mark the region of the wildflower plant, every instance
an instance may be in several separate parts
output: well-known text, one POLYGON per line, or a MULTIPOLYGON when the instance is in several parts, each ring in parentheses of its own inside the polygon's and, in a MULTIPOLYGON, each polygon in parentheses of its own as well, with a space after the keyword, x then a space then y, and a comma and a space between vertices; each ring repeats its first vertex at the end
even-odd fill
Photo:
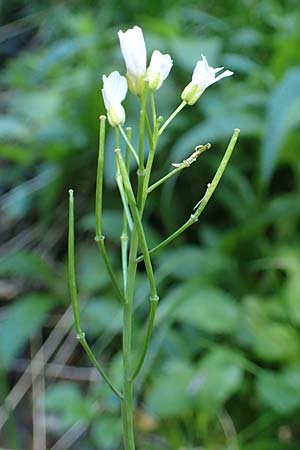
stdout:
POLYGON ((109 125, 115 129, 116 182, 123 207, 123 225, 120 240, 123 281, 121 286, 112 266, 105 244, 102 226, 103 173, 105 149, 106 116, 100 115, 99 149, 96 188, 96 241, 110 277, 113 288, 123 310, 123 385, 121 390, 113 384, 92 351, 81 328, 76 283, 74 249, 74 191, 69 189, 69 235, 68 240, 69 282, 77 337, 90 359, 110 388, 120 401, 123 425, 124 450, 135 450, 134 425, 134 383, 143 365, 149 346, 155 322, 155 317, 159 299, 152 262, 152 254, 169 244, 188 228, 198 220, 216 188, 228 163, 238 138, 239 130, 235 129, 222 160, 211 182, 207 184, 207 190, 194 209, 188 220, 176 231, 153 248, 149 248, 143 224, 143 215, 148 196, 170 178, 196 161, 201 154, 210 148, 210 144, 197 146, 191 154, 180 163, 174 163, 171 171, 157 181, 151 183, 151 172, 159 139, 170 123, 186 105, 194 105, 203 93, 206 88, 225 77, 232 76, 232 72, 227 70, 216 76, 223 68, 213 68, 209 66, 205 56, 197 63, 191 81, 182 91, 180 104, 167 120, 157 116, 154 92, 161 88, 171 70, 173 62, 170 56, 157 50, 153 52, 148 69, 146 46, 141 28, 135 26, 125 32, 119 31, 118 35, 126 67, 126 78, 116 71, 107 76, 103 75, 102 93, 109 125), (150 286, 148 323, 137 360, 132 360, 132 324, 136 274, 138 266, 143 260, 150 286), (128 90, 136 97, 140 104, 138 139, 138 148, 134 147, 131 138, 131 128, 122 128, 126 120, 126 113, 122 105, 128 90), (137 169, 137 193, 133 189, 130 170, 132 157, 137 169), (144 146, 145 140, 148 144, 149 150, 145 158, 144 146), (121 138, 125 148, 121 151, 121 138))

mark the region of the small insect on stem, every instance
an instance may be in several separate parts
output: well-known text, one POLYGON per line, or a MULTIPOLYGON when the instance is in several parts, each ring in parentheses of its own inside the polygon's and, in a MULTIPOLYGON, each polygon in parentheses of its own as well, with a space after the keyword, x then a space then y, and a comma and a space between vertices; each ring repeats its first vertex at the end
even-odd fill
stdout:
POLYGON ((194 207, 193 210, 196 210, 201 203, 205 197, 209 188, 210 188, 211 184, 212 183, 208 183, 207 186, 204 196, 202 197, 194 207))
POLYGON ((195 147, 195 151, 186 159, 185 159, 180 163, 172 163, 172 166, 177 168, 180 167, 188 167, 197 160, 197 159, 202 153, 211 148, 211 144, 209 143, 208 143, 204 145, 199 145, 195 147))

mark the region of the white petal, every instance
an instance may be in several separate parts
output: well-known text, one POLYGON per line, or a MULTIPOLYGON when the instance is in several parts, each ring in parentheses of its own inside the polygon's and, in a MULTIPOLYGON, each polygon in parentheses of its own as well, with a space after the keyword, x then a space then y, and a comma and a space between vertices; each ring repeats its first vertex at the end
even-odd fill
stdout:
POLYGON ((146 59, 147 59, 145 42, 144 40, 143 33, 140 27, 136 26, 135 25, 132 29, 128 29, 125 33, 120 30, 118 33, 121 49, 125 62, 128 73, 132 76, 139 77, 145 75, 146 71, 146 59))
POLYGON ((169 74, 173 64, 171 57, 167 54, 162 54, 159 50, 155 50, 152 54, 150 64, 147 70, 147 77, 149 84, 150 89, 156 90, 160 88, 163 82, 169 74))
POLYGON ((210 67, 205 56, 202 54, 201 53, 202 61, 206 71, 207 71, 211 68, 210 67))
POLYGON ((106 109, 108 110, 112 104, 120 104, 125 98, 127 91, 127 81, 125 77, 120 75, 118 71, 114 71, 107 77, 103 74, 103 87, 102 92, 105 105, 106 109))
POLYGON ((181 97, 187 104, 192 105, 197 101, 207 87, 219 81, 221 79, 232 75, 234 74, 230 70, 226 70, 222 73, 216 77, 216 73, 217 73, 224 69, 223 67, 214 68, 209 65, 205 56, 201 55, 202 59, 198 61, 193 72, 192 81, 186 86, 181 95, 181 97))
POLYGON ((162 54, 161 65, 161 73, 164 81, 167 78, 170 72, 173 65, 173 62, 170 55, 168 54, 164 54, 163 56, 162 54))
POLYGON ((224 69, 224 67, 213 68, 209 65, 205 56, 201 54, 202 60, 198 61, 194 70, 192 78, 192 82, 199 85, 203 89, 204 89, 218 81, 222 78, 234 74, 230 71, 226 71, 216 77, 215 74, 224 69))
POLYGON ((225 70, 222 74, 218 75, 213 81, 213 82, 208 85, 208 86, 212 84, 217 82, 223 78, 226 77, 230 76, 234 74, 233 72, 229 70, 225 70))
POLYGON ((104 74, 102 78, 103 82, 103 87, 101 91, 102 91, 103 101, 104 99, 105 108, 108 109, 110 104, 108 91, 107 86, 107 81, 106 83, 107 78, 104 74))
POLYGON ((207 65, 205 61, 201 60, 200 59, 197 63, 193 73, 192 80, 195 84, 201 84, 204 79, 211 73, 213 73, 213 70, 207 65))

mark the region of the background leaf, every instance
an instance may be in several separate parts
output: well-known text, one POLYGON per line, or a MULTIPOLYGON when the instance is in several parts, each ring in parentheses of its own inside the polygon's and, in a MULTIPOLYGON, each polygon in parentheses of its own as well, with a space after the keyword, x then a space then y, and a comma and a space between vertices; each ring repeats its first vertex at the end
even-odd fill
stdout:
POLYGON ((20 353, 26 343, 42 325, 47 317, 47 313, 55 306, 56 300, 51 296, 44 294, 29 294, 7 308, 7 316, 0 330, 0 352, 2 364, 6 369, 8 369, 16 356, 20 353))
POLYGON ((262 145, 261 162, 261 168, 262 178, 264 182, 268 181, 272 174, 276 160, 288 133, 300 123, 300 111, 299 107, 300 97, 300 70, 297 68, 291 68, 285 75, 279 84, 272 93, 269 99, 267 107, 267 117, 266 130, 262 145))

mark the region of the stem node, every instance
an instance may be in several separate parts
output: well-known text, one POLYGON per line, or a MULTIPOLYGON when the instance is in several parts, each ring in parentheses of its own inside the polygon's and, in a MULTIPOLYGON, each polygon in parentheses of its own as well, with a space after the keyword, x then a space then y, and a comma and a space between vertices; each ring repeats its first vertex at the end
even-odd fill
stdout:
POLYGON ((76 333, 76 339, 80 342, 82 342, 85 338, 85 333, 86 332, 80 331, 76 333))
POLYGON ((94 239, 96 242, 104 242, 105 238, 105 236, 103 235, 96 235, 94 239))

